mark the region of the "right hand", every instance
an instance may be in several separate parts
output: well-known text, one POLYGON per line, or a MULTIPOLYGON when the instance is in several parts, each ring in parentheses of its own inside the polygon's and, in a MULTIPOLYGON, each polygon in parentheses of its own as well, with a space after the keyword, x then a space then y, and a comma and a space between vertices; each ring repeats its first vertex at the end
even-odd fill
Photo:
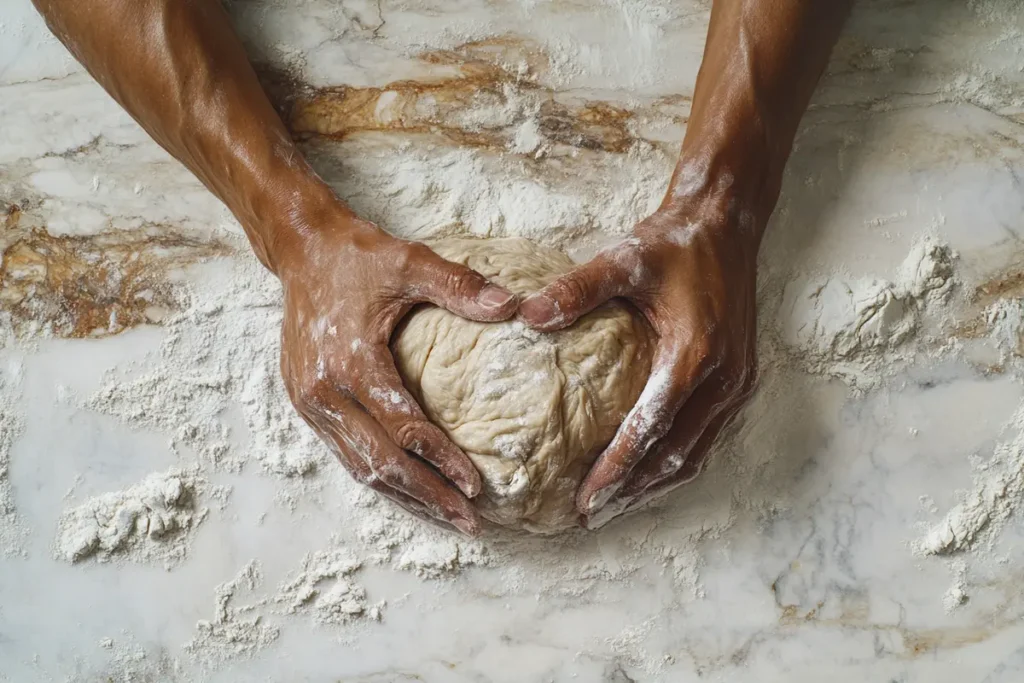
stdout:
POLYGON ((402 383, 388 345, 396 325, 416 303, 429 302, 474 321, 502 321, 516 313, 517 297, 468 268, 445 260, 422 244, 397 239, 339 206, 336 214, 301 238, 301 245, 287 248, 276 269, 284 288, 281 369, 290 398, 301 415, 326 442, 353 477, 417 515, 453 527, 472 537, 481 531, 480 515, 469 500, 481 490, 481 477, 468 457, 430 422, 402 383))

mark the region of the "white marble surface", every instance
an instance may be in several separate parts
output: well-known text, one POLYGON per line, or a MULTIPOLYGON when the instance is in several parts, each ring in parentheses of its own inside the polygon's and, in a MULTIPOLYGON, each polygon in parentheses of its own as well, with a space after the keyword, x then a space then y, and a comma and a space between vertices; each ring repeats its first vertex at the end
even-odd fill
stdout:
MULTIPOLYGON (((1023 520, 1012 518, 990 547, 951 558, 916 557, 910 544, 971 486, 972 454, 986 458, 1024 396, 1015 372, 988 372, 967 352, 923 353, 877 390, 864 394, 797 370, 799 362, 766 348, 763 391, 719 465, 662 506, 565 545, 527 542, 523 556, 429 580, 389 563, 369 564, 358 575, 372 602, 387 601, 383 619, 337 628, 315 627, 307 616, 271 616, 282 636, 267 649, 209 672, 197 672, 181 648, 214 610, 214 588, 256 557, 271 587, 346 524, 351 486, 332 470, 325 490, 291 510, 279 503, 280 481, 254 471, 208 474, 213 481, 235 485, 231 501, 198 529, 188 560, 174 569, 133 564, 68 564, 51 556, 57 517, 70 501, 126 486, 182 460, 168 449, 166 434, 136 431, 61 398, 89 395, 112 366, 149 361, 165 333, 157 324, 96 340, 24 338, 2 350, 2 363, 24 368, 18 405, 26 423, 12 448, 10 472, 15 508, 30 534, 15 554, 0 555, 0 681, 86 680, 605 681, 1017 681, 1024 679, 1023 520), (962 570, 968 601, 947 614, 942 597, 962 570), (115 662, 103 639, 147 653, 132 666, 115 662), (662 554, 672 547, 692 549, 680 580, 662 554)), ((889 277, 917 236, 927 231, 956 248, 962 295, 948 317, 969 321, 972 288, 1021 265, 1024 249, 1024 15, 1017 0, 861 2, 806 119, 762 256, 762 321, 768 346, 783 284, 799 270, 889 277)), ((706 2, 559 2, 240 0, 230 5, 255 59, 313 86, 381 87, 398 80, 460 79, 474 63, 524 64, 530 78, 503 91, 514 112, 486 130, 499 138, 520 125, 540 95, 570 107, 599 100, 636 112, 629 129, 645 155, 556 144, 539 160, 523 160, 492 141, 471 151, 501 201, 529 196, 544 195, 552 212, 572 198, 585 225, 559 225, 540 238, 590 251, 596 242, 578 237, 591 224, 619 234, 630 226, 611 224, 653 202, 681 135, 707 20, 706 2), (637 200, 626 208, 605 201, 632 188, 637 200), (498 36, 493 56, 479 57, 478 43, 498 36), (450 50, 455 61, 422 59, 431 50, 450 50)), ((180 231, 202 242, 238 233, 226 211, 136 127, 48 36, 27 0, 6 0, 0 9, 0 207, 20 206, 20 227, 85 238, 114 230, 180 231)), ((454 133, 480 130, 459 120, 462 109, 438 113, 436 131, 376 130, 333 141, 313 136, 306 147, 326 178, 368 215, 393 217, 392 230, 421 235, 412 213, 397 212, 359 183, 373 176, 374 154, 405 154, 428 163, 461 149, 454 133)), ((200 289, 224 260, 186 270, 200 289)), ((445 227, 484 231, 450 210, 445 227)), ((515 228, 512 214, 488 227, 492 235, 515 228)))

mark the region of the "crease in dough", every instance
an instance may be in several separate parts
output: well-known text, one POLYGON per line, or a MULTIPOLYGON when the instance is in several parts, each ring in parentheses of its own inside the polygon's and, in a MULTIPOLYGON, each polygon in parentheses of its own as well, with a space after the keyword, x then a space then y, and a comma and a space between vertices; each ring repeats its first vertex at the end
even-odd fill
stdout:
MULTIPOLYGON (((502 526, 539 533, 553 533, 578 524, 573 498, 580 482, 638 398, 649 376, 654 337, 644 317, 625 304, 612 300, 562 331, 539 333, 520 322, 482 323, 466 320, 435 306, 421 306, 410 313, 396 331, 391 344, 402 379, 428 415, 471 459, 483 477, 484 489, 474 502, 486 519, 502 526)), ((576 265, 565 253, 520 238, 507 239, 446 239, 429 245, 439 256, 468 266, 520 296, 536 292, 576 265)))

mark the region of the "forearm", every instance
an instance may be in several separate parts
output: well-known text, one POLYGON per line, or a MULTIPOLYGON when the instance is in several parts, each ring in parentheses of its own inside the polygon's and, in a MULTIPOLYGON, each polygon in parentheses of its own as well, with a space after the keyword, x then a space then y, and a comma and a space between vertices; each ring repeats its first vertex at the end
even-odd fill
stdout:
POLYGON ((260 260, 273 271, 284 244, 301 238, 301 232, 316 222, 316 215, 338 201, 298 154, 283 124, 266 97, 219 0, 33 0, 54 33, 97 80, 157 142, 188 167, 217 196, 226 203, 244 227, 260 260))
POLYGON ((796 131, 853 0, 714 0, 704 56, 698 76, 682 151, 664 206, 688 206, 706 199, 739 214, 738 220, 751 228, 754 242, 759 243, 763 228, 777 201, 784 167, 791 151, 796 131))

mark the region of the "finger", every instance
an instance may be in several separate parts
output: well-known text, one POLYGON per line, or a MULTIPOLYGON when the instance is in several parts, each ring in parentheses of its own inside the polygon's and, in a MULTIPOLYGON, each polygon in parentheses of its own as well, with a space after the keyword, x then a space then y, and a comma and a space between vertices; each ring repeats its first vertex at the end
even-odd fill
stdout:
POLYGON ((391 488, 378 480, 367 485, 381 495, 387 498, 412 515, 423 521, 451 531, 455 531, 470 537, 476 537, 480 535, 480 526, 474 527, 464 524, 462 529, 445 519, 440 519, 432 515, 427 507, 420 502, 401 492, 391 488))
POLYGON ((721 412, 707 427, 693 446, 681 467, 660 475, 656 474, 656 468, 646 469, 642 472, 637 472, 623 487, 617 496, 618 508, 621 514, 636 509, 662 497, 677 488, 693 481, 699 476, 709 461, 708 456, 722 433, 731 423, 739 412, 739 408, 721 412))
POLYGON ((643 267, 636 249, 630 245, 621 245, 609 250, 600 252, 589 262, 580 266, 546 286, 540 291, 525 298, 519 305, 519 315, 530 327, 542 331, 550 331, 564 328, 613 297, 624 296, 633 291, 639 282, 643 267))
POLYGON ((355 398, 386 432, 394 444, 403 449, 414 452, 435 467, 469 497, 477 495, 483 486, 480 475, 467 455, 454 445, 438 427, 429 421, 416 401, 404 386, 387 346, 364 344, 360 349, 366 367, 370 369, 352 389, 355 398))
POLYGON ((518 303, 515 295, 502 287, 492 283, 479 273, 465 266, 449 261, 426 248, 422 256, 422 277, 416 288, 416 296, 445 309, 461 317, 484 322, 494 322, 508 319, 514 314, 518 303))
POLYGON ((667 435, 654 447, 649 455, 633 471, 619 492, 619 496, 631 498, 641 495, 664 482, 672 481, 682 483, 692 480, 701 470, 705 457, 719 434, 736 415, 740 407, 738 402, 722 401, 721 392, 715 391, 711 382, 706 382, 683 407, 677 420, 667 435))
POLYGON ((413 512, 444 522, 471 536, 480 534, 481 524, 479 514, 468 499, 450 486, 428 465, 395 445, 386 432, 364 409, 351 399, 339 395, 332 397, 330 408, 322 408, 313 420, 318 432, 327 439, 356 480, 389 497, 413 512))
MULTIPOLYGON (((661 462, 653 467, 647 467, 647 461, 656 458, 665 458, 666 454, 656 445, 653 453, 649 454, 641 466, 634 471, 621 488, 605 505, 588 516, 583 516, 582 525, 591 530, 599 528, 616 517, 641 507, 659 498, 675 488, 693 480, 701 473, 706 462, 705 456, 717 437, 736 413, 723 413, 715 418, 690 452, 691 456, 684 459, 680 467, 670 469, 671 475, 652 484, 647 483, 649 473, 668 466, 661 462)), ((688 410, 688 404, 682 410, 688 410)))
POLYGON ((577 509, 585 516, 589 516, 598 510, 616 493, 638 462, 648 453, 652 446, 668 433, 680 408, 706 377, 708 373, 706 360, 699 354, 694 345, 680 345, 673 343, 663 343, 656 354, 651 375, 636 404, 626 417, 612 441, 595 463, 581 485, 577 495, 577 509))

